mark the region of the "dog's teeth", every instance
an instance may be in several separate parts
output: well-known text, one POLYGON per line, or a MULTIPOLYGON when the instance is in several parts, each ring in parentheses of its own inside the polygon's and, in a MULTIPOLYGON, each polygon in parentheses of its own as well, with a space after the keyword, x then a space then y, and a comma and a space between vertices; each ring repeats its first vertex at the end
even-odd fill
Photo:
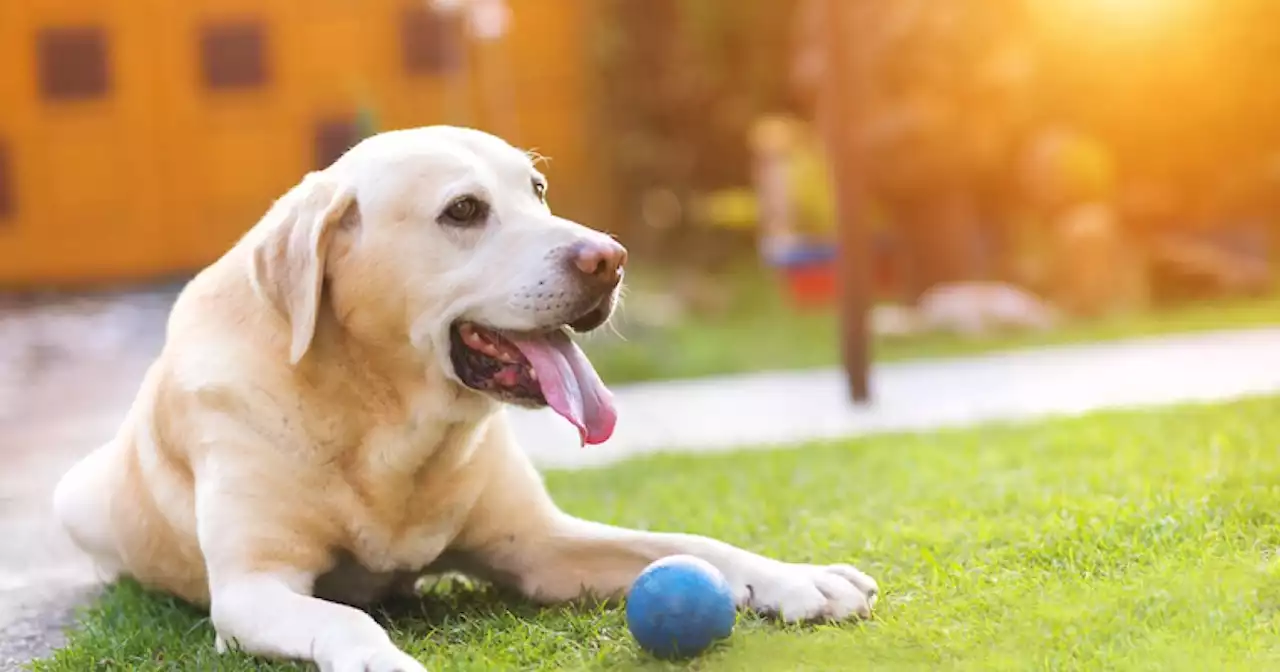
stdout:
POLYGON ((532 381, 536 382, 538 381, 538 377, 536 369, 530 368, 526 371, 528 376, 532 381))
POLYGON ((477 351, 486 354, 491 354, 492 346, 480 336, 477 334, 470 338, 466 339, 467 345, 477 351))

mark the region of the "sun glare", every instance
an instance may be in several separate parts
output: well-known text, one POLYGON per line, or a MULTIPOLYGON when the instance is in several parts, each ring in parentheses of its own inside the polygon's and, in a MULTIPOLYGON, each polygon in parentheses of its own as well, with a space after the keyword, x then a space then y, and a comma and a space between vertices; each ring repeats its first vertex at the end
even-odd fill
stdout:
POLYGON ((1178 33, 1178 39, 1186 39, 1182 34, 1188 27, 1189 11, 1198 4, 1204 4, 1204 0, 1036 0, 1032 5, 1039 23, 1051 32, 1077 40, 1130 45, 1165 41, 1178 33))
POLYGON ((1131 21, 1143 23, 1158 19, 1172 9, 1172 5, 1179 4, 1173 0, 1086 0, 1080 4, 1091 5, 1091 9, 1101 17, 1105 17, 1118 21, 1131 21))

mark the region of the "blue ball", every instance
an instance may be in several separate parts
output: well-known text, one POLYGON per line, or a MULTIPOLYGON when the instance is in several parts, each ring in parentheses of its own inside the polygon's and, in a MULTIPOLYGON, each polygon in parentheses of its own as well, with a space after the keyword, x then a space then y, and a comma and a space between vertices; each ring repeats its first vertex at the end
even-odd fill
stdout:
POLYGON ((702 653, 715 642, 731 635, 736 619, 736 609, 731 588, 722 573, 708 562, 689 555, 676 555, 657 560, 640 573, 628 592, 625 611, 628 627, 639 645, 654 656, 667 659, 692 657, 702 653))

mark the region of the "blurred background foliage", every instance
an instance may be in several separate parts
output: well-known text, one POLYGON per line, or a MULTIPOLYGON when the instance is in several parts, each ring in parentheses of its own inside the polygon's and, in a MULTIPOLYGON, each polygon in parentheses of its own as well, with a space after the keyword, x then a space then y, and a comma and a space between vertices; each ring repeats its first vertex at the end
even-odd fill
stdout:
MULTIPOLYGON (((1084 0, 1068 3, 1045 0, 901 0, 879 17, 896 25, 861 24, 853 42, 876 40, 885 54, 869 72, 878 105, 870 116, 882 139, 870 168, 881 193, 946 178, 967 180, 992 193, 997 206, 1031 198, 1018 170, 1029 146, 1045 128, 1068 128, 1095 141, 1114 168, 1117 196, 1137 216, 1162 220, 1164 226, 1197 225, 1232 217, 1275 219, 1277 181, 1280 175, 1280 93, 1272 72, 1280 50, 1280 4, 1264 0, 1084 0)), ((641 253, 660 254, 665 262, 686 249, 692 199, 711 190, 750 186, 752 157, 746 140, 753 124, 764 115, 778 112, 809 113, 813 104, 792 77, 801 0, 602 0, 602 19, 591 52, 600 85, 599 144, 615 179, 614 219, 641 253)))
MULTIPOLYGON (((863 101, 854 130, 867 161, 868 207, 890 250, 915 246, 914 281, 877 299, 909 302, 934 283, 970 280, 1011 282, 1053 296, 1054 283, 1092 284, 1095 293, 1144 297, 1075 312, 1101 321, 1079 328, 1099 335, 1266 322, 1270 301, 1208 311, 1200 302, 1181 313, 1151 317, 1148 306, 1271 293, 1272 242, 1280 215, 1280 84, 1273 67, 1280 57, 1280 4, 1269 0, 905 0, 849 0, 851 47, 866 57, 858 81, 843 83, 805 74, 805 51, 813 51, 822 23, 806 23, 805 12, 821 12, 821 0, 600 0, 600 26, 590 52, 599 89, 596 137, 612 186, 608 226, 633 249, 633 293, 620 327, 631 342, 596 348, 624 378, 657 377, 693 367, 707 372, 834 362, 836 337, 831 306, 800 315, 788 304, 777 271, 758 262, 752 133, 761 120, 780 113, 811 123, 823 87, 856 86, 863 101), (1097 211, 1114 230, 1114 250, 1073 248, 1072 227, 1088 229, 1097 211), (747 221, 748 226, 716 226, 717 220, 747 221), (683 352, 707 366, 678 363, 683 352)), ((907 356, 919 349, 880 344, 882 357, 907 356)), ((801 199, 829 198, 825 189, 805 189, 801 199)), ((924 351, 951 351, 924 343, 924 351)))
POLYGON ((752 157, 746 141, 750 127, 760 115, 788 107, 788 77, 794 4, 791 0, 742 0, 734 3, 674 0, 601 0, 604 18, 592 52, 599 62, 600 146, 607 158, 615 190, 612 216, 618 230, 641 255, 658 255, 667 263, 702 246, 689 244, 699 233, 689 220, 692 200, 698 193, 751 185, 752 157))

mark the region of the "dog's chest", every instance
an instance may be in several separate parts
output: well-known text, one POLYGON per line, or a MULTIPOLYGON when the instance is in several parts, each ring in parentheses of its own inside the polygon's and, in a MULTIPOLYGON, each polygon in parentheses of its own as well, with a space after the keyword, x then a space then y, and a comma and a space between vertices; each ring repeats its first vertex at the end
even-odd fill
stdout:
POLYGON ((344 471, 343 485, 352 504, 348 518, 349 550, 359 565, 376 572, 415 571, 430 564, 448 548, 468 514, 475 497, 473 482, 477 480, 466 473, 474 447, 474 429, 461 424, 439 425, 432 427, 385 427, 369 433, 361 445, 358 456, 344 471))
POLYGON ((349 550, 359 565, 373 572, 416 571, 431 564, 448 548, 454 537, 457 525, 453 516, 443 516, 435 521, 398 528, 387 526, 370 525, 355 531, 349 550))

